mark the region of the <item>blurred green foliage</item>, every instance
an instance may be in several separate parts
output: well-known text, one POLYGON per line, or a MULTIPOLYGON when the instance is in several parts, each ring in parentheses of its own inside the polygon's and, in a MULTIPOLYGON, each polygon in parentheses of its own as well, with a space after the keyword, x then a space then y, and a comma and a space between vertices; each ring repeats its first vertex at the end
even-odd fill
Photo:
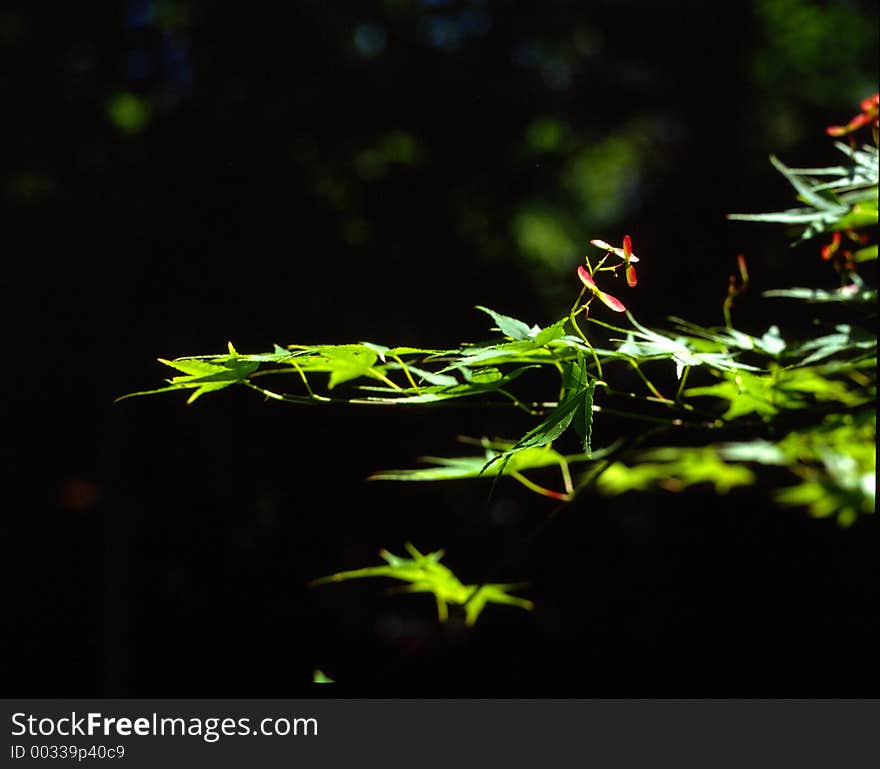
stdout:
POLYGON ((835 0, 820 3, 813 0, 755 0, 754 7, 761 32, 760 46, 755 52, 752 69, 756 83, 780 105, 791 102, 793 97, 827 108, 843 110, 866 94, 876 89, 876 80, 864 67, 864 56, 876 47, 876 31, 859 12, 858 4, 845 0, 835 0))
MULTIPOLYGON (((682 154, 696 140, 708 146, 715 131, 723 144, 735 134, 749 148, 784 150, 807 138, 800 127, 819 110, 842 109, 870 87, 877 61, 871 3, 850 1, 754 0, 718 14, 703 8, 701 40, 691 41, 669 21, 667 9, 639 8, 640 24, 632 25, 630 4, 604 3, 574 12, 563 3, 547 3, 513 14, 480 0, 466 3, 384 2, 367 7, 351 2, 314 10, 308 32, 322 40, 321 56, 313 65, 327 76, 328 100, 339 99, 326 121, 315 119, 316 81, 310 66, 292 72, 287 92, 271 91, 270 71, 263 105, 249 112, 292 139, 290 159, 278 161, 288 174, 305 181, 305 193, 331 221, 337 249, 353 249, 374 260, 393 233, 390 189, 408 187, 429 205, 461 257, 493 265, 503 259, 533 289, 531 303, 545 312, 564 300, 559 278, 576 264, 593 232, 622 233, 623 223, 637 217, 655 230, 674 188, 682 209, 702 202, 693 177, 681 179, 682 154), (698 70, 710 66, 707 82, 697 102, 692 85, 678 89, 684 70, 698 70), (493 63, 469 88, 468 75, 478 54, 493 63), (401 61, 412 67, 415 89, 402 74, 401 61), (661 42, 651 28, 662 24, 667 38, 661 42), (487 119, 510 128, 505 137, 487 119), (447 129, 436 129, 441 113, 447 129), (463 149, 465 132, 472 147, 463 149)), ((146 137, 194 110, 206 114, 206 130, 250 113, 241 108, 256 97, 238 73, 210 70, 213 25, 234 23, 236 14, 185 0, 145 0, 122 5, 120 37, 80 36, 71 47, 66 76, 71 99, 93 100, 93 110, 126 137, 146 137), (195 89, 199 79, 213 78, 209 88, 195 89)), ((32 33, 30 20, 8 10, 0 16, 0 46, 21 47, 32 33)), ((60 190, 45 186, 33 195, 10 175, 4 186, 18 188, 15 199, 36 203, 60 190)), ((735 158, 719 158, 718 174, 728 174, 731 188, 742 184, 735 158)), ((670 266, 676 257, 673 246, 649 243, 670 266)), ((245 24, 228 41, 251 34, 245 24)), ((271 53, 266 64, 285 65, 271 53)), ((296 14, 278 24, 296 24, 296 14)))
POLYGON ((123 134, 136 134, 145 130, 149 121, 151 112, 150 106, 146 100, 129 91, 113 95, 107 102, 107 113, 110 120, 123 134))
POLYGON ((393 131, 381 137, 377 143, 360 151, 356 157, 355 163, 359 176, 366 181, 378 179, 390 172, 395 165, 406 166, 416 165, 420 161, 422 152, 418 142, 413 135, 404 131, 393 131))

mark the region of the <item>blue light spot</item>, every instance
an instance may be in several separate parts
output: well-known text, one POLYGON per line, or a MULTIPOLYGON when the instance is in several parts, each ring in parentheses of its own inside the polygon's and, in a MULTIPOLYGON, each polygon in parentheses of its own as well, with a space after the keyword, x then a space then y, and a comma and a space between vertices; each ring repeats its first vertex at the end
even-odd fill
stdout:
POLYGON ((165 73, 168 85, 171 89, 179 94, 187 94, 191 92, 194 86, 194 74, 189 55, 190 44, 188 39, 172 33, 167 33, 162 36, 161 49, 165 73))
POLYGON ((538 65, 539 58, 538 51, 532 43, 523 42, 516 45, 513 49, 511 55, 512 60, 515 65, 523 69, 531 69, 538 65))
POLYGON ((492 25, 491 15, 483 9, 475 8, 463 11, 458 18, 458 25, 461 31, 466 37, 473 38, 485 37, 489 32, 492 25))
POLYGON ((431 47, 443 50, 450 51, 457 49, 462 44, 462 36, 456 23, 446 18, 439 18, 427 17, 420 20, 419 25, 419 31, 422 37, 431 47))
POLYGON ((150 59, 144 51, 137 49, 130 52, 126 57, 124 68, 124 74, 127 79, 131 80, 140 81, 144 80, 150 75, 153 68, 150 59))
POLYGON ((365 57, 372 57, 377 55, 385 49, 387 44, 387 34, 384 28, 380 25, 369 22, 365 22, 358 25, 355 29, 353 35, 353 42, 356 49, 359 54, 365 57))
POLYGON ((573 78, 573 73, 570 66, 567 62, 556 59, 542 63, 543 77, 550 87, 556 90, 566 90, 571 86, 573 78))
POLYGON ((74 69, 81 73, 90 72, 95 68, 96 62, 96 52, 93 43, 83 41, 74 46, 70 53, 70 62, 74 69))
POLYGON ((154 0, 129 0, 126 7, 125 16, 125 27, 132 29, 140 29, 152 25, 154 21, 156 8, 154 0))

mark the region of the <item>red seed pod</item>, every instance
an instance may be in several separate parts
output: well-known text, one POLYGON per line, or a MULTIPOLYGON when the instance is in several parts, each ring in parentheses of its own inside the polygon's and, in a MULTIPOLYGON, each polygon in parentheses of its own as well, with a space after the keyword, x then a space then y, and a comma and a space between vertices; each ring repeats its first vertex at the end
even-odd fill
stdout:
POLYGON ((578 276, 583 283, 594 292, 598 290, 594 280, 587 269, 583 266, 578 266, 578 276))

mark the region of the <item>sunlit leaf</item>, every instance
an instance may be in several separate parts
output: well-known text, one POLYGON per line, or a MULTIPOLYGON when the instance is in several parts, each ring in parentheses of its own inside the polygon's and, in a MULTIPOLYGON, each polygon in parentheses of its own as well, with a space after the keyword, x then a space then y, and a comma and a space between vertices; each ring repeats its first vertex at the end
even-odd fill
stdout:
POLYGON ((532 602, 511 594, 510 591, 522 586, 515 584, 463 584, 450 569, 439 563, 444 554, 442 550, 422 555, 412 544, 407 543, 406 548, 412 558, 401 557, 384 550, 380 553, 387 564, 337 573, 312 581, 312 586, 364 578, 382 577, 394 579, 408 583, 405 592, 434 594, 440 621, 448 619, 448 605, 458 605, 464 608, 467 625, 473 626, 485 607, 490 603, 516 606, 528 610, 533 608, 532 602))
MULTIPOLYGON (((580 353, 578 361, 570 363, 565 367, 563 378, 563 387, 566 393, 565 397, 540 424, 528 432, 512 447, 504 453, 492 459, 487 465, 488 468, 496 459, 506 458, 528 448, 550 444, 564 433, 573 420, 576 410, 584 404, 588 389, 584 357, 580 353)), ((590 391, 590 399, 592 399, 592 391, 590 391)))
POLYGON ((581 439, 582 445, 582 449, 586 455, 591 455, 591 443, 593 419, 593 402, 596 384, 596 379, 591 379, 583 391, 582 399, 575 412, 573 419, 574 428, 581 439))
POLYGON ((385 470, 372 474, 370 480, 417 482, 426 482, 459 479, 472 479, 502 475, 560 465, 564 461, 574 462, 584 460, 588 455, 579 455, 565 456, 546 446, 521 449, 512 455, 506 463, 497 462, 486 468, 487 460, 502 455, 513 446, 509 443, 505 448, 488 450, 482 456, 456 457, 423 457, 420 461, 434 466, 421 468, 385 470))
MULTIPOLYGON (((452 386, 459 384, 458 380, 452 375, 436 373, 407 363, 405 368, 417 379, 421 381, 427 382, 432 385, 436 385, 445 387, 452 386)), ((387 371, 403 370, 404 368, 401 364, 391 363, 387 365, 387 371)))
MULTIPOLYGON (((398 391, 385 388, 381 390, 388 394, 381 396, 370 396, 364 399, 364 402, 391 404, 427 404, 482 395, 496 391, 505 386, 533 367, 527 366, 522 366, 498 377, 490 370, 483 380, 479 378, 452 386, 431 386, 421 388, 417 391, 409 390, 398 391)), ((377 388, 361 388, 369 391, 377 388)))
POLYGON ((860 249, 853 253, 853 260, 857 263, 859 263, 878 259, 878 245, 874 244, 865 248, 860 249))
POLYGON ((598 478, 598 488, 602 494, 616 495, 631 491, 644 491, 656 488, 674 492, 682 491, 695 485, 706 484, 713 486, 716 492, 723 494, 738 486, 746 486, 754 482, 754 473, 744 465, 727 463, 710 447, 671 447, 642 453, 633 464, 614 462, 598 478))
POLYGON ((489 362, 497 363, 504 358, 515 359, 524 354, 531 353, 535 348, 534 342, 530 340, 524 340, 493 345, 468 347, 463 349, 461 353, 455 356, 455 362, 447 366, 438 373, 442 373, 489 362))
POLYGON ((757 439, 749 442, 733 442, 720 445, 717 450, 719 455, 726 461, 743 462, 747 461, 767 465, 788 465, 789 460, 785 453, 778 445, 762 439, 757 439))
POLYGON ((335 683, 334 679, 330 678, 322 671, 316 668, 313 672, 313 683, 320 684, 326 684, 335 683))
POLYGON ((565 328, 564 330, 565 321, 561 320, 554 324, 545 328, 533 336, 533 341, 536 346, 540 347, 565 336, 565 328))
POLYGON ((143 395, 189 389, 193 391, 187 402, 191 403, 206 393, 220 390, 243 380, 250 374, 257 370, 259 363, 232 358, 222 359, 224 363, 214 363, 197 359, 179 359, 171 360, 159 359, 161 363, 183 373, 185 375, 172 377, 168 386, 154 390, 138 392, 123 396, 117 400, 143 395))
POLYGON ((530 339, 530 327, 522 321, 499 313, 486 307, 481 306, 477 306, 477 309, 491 316, 500 331, 509 338, 516 341, 530 339))
POLYGON ((737 220, 806 225, 801 235, 801 242, 821 233, 868 226, 877 223, 878 152, 876 148, 865 146, 859 150, 838 142, 836 147, 849 156, 853 163, 852 167, 835 166, 826 168, 812 168, 796 169, 787 167, 773 156, 770 161, 788 180, 796 190, 801 201, 808 204, 809 208, 801 208, 766 214, 731 214, 728 218, 737 220), (829 182, 822 179, 829 176, 838 176, 829 182))
POLYGON ((876 336, 866 331, 855 328, 848 324, 838 324, 833 333, 805 341, 792 347, 789 351, 790 355, 799 357, 809 353, 797 363, 801 366, 806 366, 835 355, 839 355, 843 353, 858 352, 875 349, 877 344, 876 336))
POLYGON ((768 297, 798 299, 813 303, 845 302, 873 304, 877 302, 877 289, 859 289, 855 287, 851 290, 840 289, 833 291, 798 287, 787 289, 774 289, 763 292, 763 296, 768 297))
POLYGON ((793 172, 774 156, 770 156, 770 161, 786 178, 796 190, 802 200, 817 209, 836 214, 845 213, 845 209, 832 195, 819 193, 799 175, 793 172))

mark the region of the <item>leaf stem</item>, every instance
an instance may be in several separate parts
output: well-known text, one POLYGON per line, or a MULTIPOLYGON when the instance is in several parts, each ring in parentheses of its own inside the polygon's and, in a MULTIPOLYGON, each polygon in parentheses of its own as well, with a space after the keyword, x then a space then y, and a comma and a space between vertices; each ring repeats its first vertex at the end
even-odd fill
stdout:
MULTIPOLYGON (((569 316, 569 320, 576 333, 587 346, 590 351, 596 366, 597 376, 600 380, 604 378, 601 363, 593 346, 584 334, 577 323, 575 317, 577 313, 576 311, 577 301, 569 316)), ((582 289, 581 296, 585 293, 582 289)))
POLYGON ((685 366, 680 380, 679 386, 676 393, 675 399, 676 403, 681 404, 681 399, 682 395, 689 373, 691 369, 691 366, 685 366))
POLYGON ((398 392, 403 392, 405 389, 394 382, 379 371, 372 367, 371 367, 367 371, 372 376, 385 383, 398 392))
POLYGON ((532 491, 541 495, 562 501, 571 501, 570 493, 564 493, 551 490, 541 486, 535 483, 522 474, 516 471, 511 471, 510 476, 532 491))
POLYGON ((315 402, 322 402, 329 403, 334 402, 333 399, 313 394, 306 396, 301 396, 285 395, 274 392, 261 387, 248 380, 242 380, 242 384, 259 392, 267 398, 284 402, 300 404, 311 404, 315 402))
POLYGON ((290 364, 296 371, 300 376, 307 391, 312 398, 318 398, 312 390, 305 374, 301 367, 294 361, 290 360, 290 364))
POLYGON ((629 359, 630 363, 632 367, 648 388, 654 396, 662 401, 669 403, 674 403, 674 401, 670 401, 663 396, 641 369, 635 359, 629 359))
POLYGON ((390 355, 401 367, 406 377, 410 383, 412 387, 418 392, 420 392, 420 389, 413 378, 409 369, 401 358, 397 355, 390 355))
POLYGON ((569 496, 574 493, 574 488, 567 459, 563 456, 562 456, 559 463, 566 491, 569 496))
POLYGON ((531 416, 540 416, 543 412, 530 407, 525 403, 520 400, 513 394, 503 388, 499 388, 495 391, 505 396, 511 400, 514 406, 522 410, 531 416))

